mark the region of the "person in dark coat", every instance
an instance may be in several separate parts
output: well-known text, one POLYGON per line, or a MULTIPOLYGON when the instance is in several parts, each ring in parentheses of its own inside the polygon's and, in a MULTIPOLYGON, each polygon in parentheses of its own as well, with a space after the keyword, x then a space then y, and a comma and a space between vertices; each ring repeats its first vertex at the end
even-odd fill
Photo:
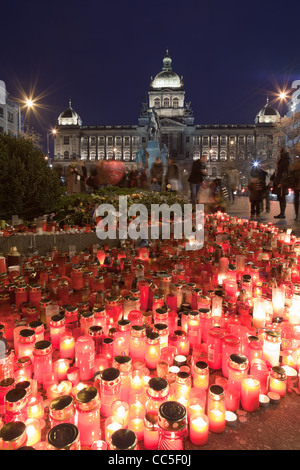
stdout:
POLYGON ((206 159, 207 161, 207 157, 206 155, 202 155, 199 159, 194 161, 192 167, 190 175, 188 179, 188 181, 190 184, 191 200, 192 204, 196 204, 197 200, 197 194, 200 188, 201 184, 204 180, 207 173, 207 171, 205 167, 206 159))
POLYGON ((298 221, 299 206, 300 186, 300 157, 297 157, 293 163, 290 167, 290 174, 291 174, 295 177, 293 191, 294 189, 294 197, 293 201, 295 212, 295 221, 298 221))
POLYGON ((269 188, 267 180, 268 177, 268 173, 259 162, 255 162, 250 173, 251 178, 256 178, 260 181, 263 188, 263 195, 261 203, 261 213, 263 210, 263 202, 265 198, 266 204, 266 212, 270 212, 269 188))
POLYGON ((166 171, 165 181, 167 190, 172 191, 178 191, 181 183, 180 180, 180 169, 178 165, 173 158, 170 158, 168 164, 167 173, 166 171))
POLYGON ((252 178, 248 185, 249 194, 249 198, 251 207, 251 218, 258 217, 260 217, 261 209, 261 205, 263 197, 264 191, 263 183, 262 183, 261 179, 260 179, 256 177, 252 178))
POLYGON ((150 171, 150 190, 152 187, 152 189, 160 191, 162 186, 164 169, 162 161, 160 157, 157 157, 155 161, 152 165, 150 171))
POLYGON ((289 168, 290 164, 290 157, 288 151, 283 146, 280 151, 276 166, 276 169, 271 179, 273 182, 273 193, 277 195, 277 198, 279 202, 280 208, 280 213, 273 218, 285 219, 286 201, 286 197, 289 192, 289 188, 285 184, 285 180, 288 175, 289 168))

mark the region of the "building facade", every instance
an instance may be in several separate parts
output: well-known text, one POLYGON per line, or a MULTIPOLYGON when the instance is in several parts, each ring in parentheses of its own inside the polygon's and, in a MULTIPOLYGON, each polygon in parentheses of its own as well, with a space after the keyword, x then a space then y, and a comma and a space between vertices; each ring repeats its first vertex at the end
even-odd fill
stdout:
POLYGON ((6 85, 5 85, 4 81, 0 80, 0 133, 8 133, 16 135, 20 132, 21 128, 21 116, 20 109, 19 105, 15 103, 11 98, 10 100, 9 94, 6 89, 6 85))
POLYGON ((197 125, 194 121, 194 114, 190 103, 185 101, 185 91, 183 78, 178 76, 173 70, 171 57, 167 51, 163 59, 162 70, 153 78, 151 77, 148 96, 142 104, 141 111, 136 124, 132 125, 107 126, 83 125, 82 121, 70 102, 67 110, 60 114, 58 118, 56 132, 54 136, 54 164, 67 165, 73 157, 84 160, 87 167, 95 165, 98 160, 122 160, 128 165, 134 164, 137 150, 142 148, 146 153, 149 140, 153 139, 152 133, 151 115, 155 114, 157 123, 156 136, 160 149, 167 148, 168 156, 176 159, 182 170, 187 173, 191 167, 193 160, 206 153, 207 157, 208 175, 212 177, 221 176, 227 170, 229 165, 238 169, 243 176, 250 167, 253 160, 264 160, 270 167, 274 166, 274 161, 277 157, 276 146, 273 141, 273 132, 274 126, 280 118, 278 111, 270 105, 268 100, 255 117, 254 122, 249 124, 207 125, 197 125))

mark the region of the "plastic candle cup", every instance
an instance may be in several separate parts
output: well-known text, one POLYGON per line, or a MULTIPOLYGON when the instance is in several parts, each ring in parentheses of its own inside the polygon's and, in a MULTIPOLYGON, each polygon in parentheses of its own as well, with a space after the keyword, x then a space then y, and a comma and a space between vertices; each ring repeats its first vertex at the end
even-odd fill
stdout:
POLYGON ((272 291, 272 295, 273 311, 274 315, 277 316, 283 317, 283 313, 285 304, 285 291, 283 288, 273 287, 272 291))
POLYGON ((267 393, 268 389, 269 370, 265 362, 261 359, 255 359, 255 360, 251 362, 250 371, 250 375, 255 378, 259 380, 260 384, 260 393, 265 395, 267 393))
POLYGON ((145 356, 145 350, 146 348, 145 343, 146 333, 146 329, 144 325, 132 325, 130 333, 129 354, 132 359, 135 360, 144 360, 145 356))
POLYGON ((33 359, 33 355, 35 340, 35 331, 31 329, 27 328, 26 328, 19 331, 18 342, 18 357, 21 357, 28 356, 32 359, 33 359))
POLYGON ((216 370, 222 368, 222 341, 224 337, 224 331, 219 328, 212 328, 208 331, 207 338, 207 360, 208 366, 212 369, 216 370))
POLYGON ((209 421, 207 416, 204 413, 198 412, 193 414, 190 418, 189 436, 190 440, 193 444, 197 446, 201 446, 205 445, 208 441, 209 425, 209 421))
POLYGON ((228 379, 228 362, 230 355, 235 353, 239 353, 240 349, 240 340, 237 336, 233 335, 226 335, 223 337, 222 346, 222 372, 224 377, 228 379))
POLYGON ((121 378, 120 371, 117 369, 112 367, 104 370, 100 373, 100 386, 101 408, 101 413, 104 417, 108 417, 112 415, 112 403, 117 400, 120 400, 121 396, 121 378))
POLYGON ((241 386, 241 405, 244 410, 250 412, 256 411, 259 407, 260 384, 259 380, 251 376, 242 379, 241 386))

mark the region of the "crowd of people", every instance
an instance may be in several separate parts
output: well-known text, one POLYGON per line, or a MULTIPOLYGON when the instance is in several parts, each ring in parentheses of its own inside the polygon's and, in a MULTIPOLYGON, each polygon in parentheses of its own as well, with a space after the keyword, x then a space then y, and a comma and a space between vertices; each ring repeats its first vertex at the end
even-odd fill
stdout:
MULTIPOLYGON (((279 155, 276 163, 275 170, 270 171, 263 163, 253 162, 250 174, 250 181, 246 188, 249 196, 250 210, 250 218, 259 218, 264 210, 270 213, 270 193, 276 195, 279 203, 280 213, 274 217, 284 220, 287 202, 286 198, 291 188, 295 194, 293 200, 295 212, 295 221, 298 221, 299 211, 300 181, 300 158, 296 158, 292 163, 288 150, 284 147, 279 150, 279 155)), ((206 164, 207 156, 203 155, 193 162, 188 179, 190 190, 190 199, 192 204, 201 203, 205 204, 205 211, 212 213, 218 211, 226 212, 229 204, 234 203, 236 190, 240 187, 240 175, 236 168, 229 168, 221 178, 208 179, 206 164)), ((169 158, 166 169, 158 156, 148 171, 141 163, 135 164, 125 168, 124 174, 118 186, 125 188, 132 188, 149 189, 153 191, 170 191, 181 192, 183 188, 181 169, 173 158, 169 158)), ((100 188, 97 168, 91 169, 89 177, 84 163, 73 160, 66 170, 66 181, 67 193, 92 192, 100 188)))

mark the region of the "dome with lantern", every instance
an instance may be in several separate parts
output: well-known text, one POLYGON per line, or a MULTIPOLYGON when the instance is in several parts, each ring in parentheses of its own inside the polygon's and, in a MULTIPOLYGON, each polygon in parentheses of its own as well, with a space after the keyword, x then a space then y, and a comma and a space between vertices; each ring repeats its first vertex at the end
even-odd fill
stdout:
POLYGON ((157 74, 154 79, 151 80, 150 88, 155 89, 171 88, 172 89, 183 89, 183 81, 172 69, 172 60, 169 54, 168 50, 167 50, 163 60, 163 66, 162 71, 157 74))
POLYGON ((72 107, 71 102, 71 100, 69 100, 69 105, 68 109, 61 113, 58 118, 58 124, 64 126, 78 126, 82 125, 82 122, 80 117, 77 113, 72 107))
POLYGON ((280 118, 280 114, 279 113, 275 108, 271 106, 269 102, 269 98, 267 98, 267 101, 265 105, 259 112, 256 116, 255 121, 256 124, 274 124, 278 122, 280 118))

